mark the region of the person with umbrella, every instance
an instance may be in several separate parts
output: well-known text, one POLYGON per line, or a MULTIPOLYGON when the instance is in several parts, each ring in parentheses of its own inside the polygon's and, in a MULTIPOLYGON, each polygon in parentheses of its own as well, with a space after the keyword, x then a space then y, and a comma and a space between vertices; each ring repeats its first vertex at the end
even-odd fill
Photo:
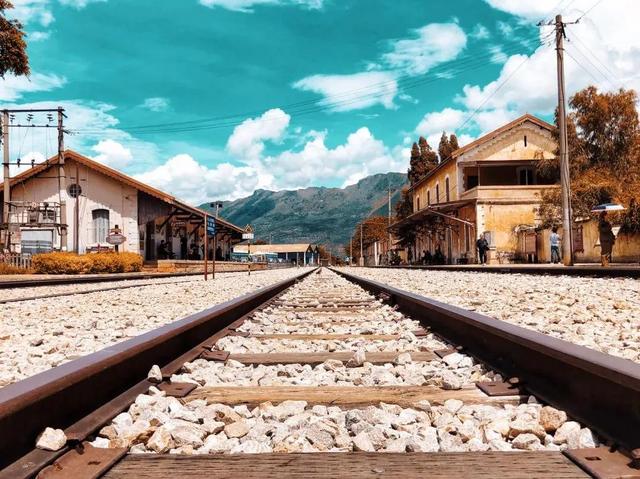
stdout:
POLYGON ((615 241, 615 236, 613 232, 611 223, 607 219, 607 213, 610 211, 621 211, 625 209, 623 206, 617 204, 609 203, 607 204, 599 205, 590 211, 593 213, 599 213, 599 220, 598 227, 601 250, 601 265, 604 267, 608 267, 612 259, 612 252, 615 241))

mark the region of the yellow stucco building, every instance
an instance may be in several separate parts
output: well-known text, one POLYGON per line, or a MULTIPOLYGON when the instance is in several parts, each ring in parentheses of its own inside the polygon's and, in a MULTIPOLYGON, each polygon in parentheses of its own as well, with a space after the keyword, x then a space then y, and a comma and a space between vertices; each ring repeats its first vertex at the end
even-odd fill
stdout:
POLYGON ((426 250, 434 254, 439 250, 445 258, 447 263, 474 262, 476 258, 475 242, 479 235, 484 233, 490 245, 490 260, 494 262, 503 257, 512 257, 518 249, 518 229, 538 224, 537 211, 543 191, 558 187, 538 179, 536 164, 541 160, 554 158, 556 147, 552 134, 554 126, 531 115, 527 114, 457 150, 447 159, 411 187, 414 214, 392 226, 393 230, 412 228, 415 234, 415 241, 411 253, 413 259, 420 258, 426 250))

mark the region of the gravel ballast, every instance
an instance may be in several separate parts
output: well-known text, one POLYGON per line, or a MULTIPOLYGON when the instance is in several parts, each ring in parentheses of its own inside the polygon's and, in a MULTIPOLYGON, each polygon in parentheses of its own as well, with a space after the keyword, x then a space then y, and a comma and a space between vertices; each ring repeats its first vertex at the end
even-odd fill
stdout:
POLYGON ((347 272, 440 301, 511 323, 602 352, 640 362, 640 280, 626 278, 599 278, 568 276, 557 276, 393 269, 355 268, 344 268, 347 272))
MULTIPOLYGON (((108 346, 125 340, 189 315, 299 274, 301 269, 292 268, 258 272, 249 276, 245 273, 218 274, 215 280, 189 279, 178 283, 159 278, 153 285, 115 290, 4 304, 0 306, 2 320, 0 324, 0 387, 33 375, 108 346)), ((50 293, 70 291, 70 285, 46 288, 50 293)), ((75 286, 80 292, 90 286, 84 284, 75 286)), ((22 288, 21 296, 32 295, 22 288)), ((102 287, 109 287, 113 283, 101 283, 102 287)), ((131 281, 116 283, 131 286, 131 281)))

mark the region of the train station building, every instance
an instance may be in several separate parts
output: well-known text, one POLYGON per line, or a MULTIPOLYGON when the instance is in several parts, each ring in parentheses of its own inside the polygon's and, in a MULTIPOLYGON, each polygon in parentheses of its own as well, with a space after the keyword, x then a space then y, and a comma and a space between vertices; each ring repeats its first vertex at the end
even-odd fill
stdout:
MULTIPOLYGON (((250 252, 252 256, 262 256, 261 260, 268 262, 292 263, 298 265, 315 265, 319 264, 320 256, 318 246, 313 244, 263 244, 259 245, 250 245, 250 252)), ((233 255, 235 259, 242 260, 248 256, 249 250, 249 245, 245 243, 234 246, 233 251, 233 255)))
MULTIPOLYGON (((57 156, 10 179, 10 197, 6 198, 8 202, 9 218, 3 220, 1 231, 3 248, 17 254, 31 254, 54 251, 70 251, 82 254, 94 251, 111 250, 116 247, 107 241, 109 235, 117 230, 122 237, 118 250, 141 254, 147 264, 161 260, 204 260, 204 228, 205 212, 174 197, 76 152, 67 149, 62 168, 57 156)), ((216 255, 219 260, 230 259, 233 245, 242 240, 243 229, 221 218, 216 218, 216 249, 212 237, 209 243, 209 257, 216 255)), ((0 195, 4 203, 4 187, 0 184, 0 195)))
POLYGON ((415 242, 410 248, 410 256, 415 262, 428 250, 433 257, 438 250, 449 264, 474 262, 476 255, 475 240, 483 233, 490 244, 490 260, 495 263, 504 256, 511 258, 519 251, 519 229, 536 228, 540 223, 537 213, 543 194, 558 187, 554 181, 538 177, 537 164, 541 160, 555 158, 556 143, 552 135, 555 126, 531 115, 527 114, 457 150, 411 187, 414 214, 392 225, 392 231, 397 232, 407 227, 415 233, 415 242))

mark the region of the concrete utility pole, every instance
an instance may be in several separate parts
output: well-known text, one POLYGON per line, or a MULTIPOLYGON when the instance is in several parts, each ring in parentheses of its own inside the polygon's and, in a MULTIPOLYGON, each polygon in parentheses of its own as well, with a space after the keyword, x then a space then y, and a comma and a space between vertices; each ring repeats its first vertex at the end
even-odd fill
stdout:
POLYGON ((68 247, 67 240, 68 231, 66 203, 66 182, 65 165, 64 142, 64 129, 63 125, 64 111, 62 107, 58 107, 58 156, 59 160, 58 175, 60 206, 60 221, 61 225, 60 229, 61 243, 61 250, 66 252, 68 247))
POLYGON ((10 187, 10 173, 9 136, 9 112, 5 109, 2 116, 2 131, 3 153, 3 167, 4 181, 3 198, 2 221, 6 226, 5 235, 5 248, 9 250, 10 248, 10 241, 9 218, 10 209, 9 204, 11 198, 10 187))
POLYGON ((557 66, 558 88, 558 106, 559 140, 562 207, 563 232, 562 239, 563 243, 562 252, 564 266, 573 266, 572 222, 570 179, 566 115, 565 79, 564 76, 564 48, 565 26, 562 19, 562 15, 557 15, 555 20, 556 36, 557 66))

